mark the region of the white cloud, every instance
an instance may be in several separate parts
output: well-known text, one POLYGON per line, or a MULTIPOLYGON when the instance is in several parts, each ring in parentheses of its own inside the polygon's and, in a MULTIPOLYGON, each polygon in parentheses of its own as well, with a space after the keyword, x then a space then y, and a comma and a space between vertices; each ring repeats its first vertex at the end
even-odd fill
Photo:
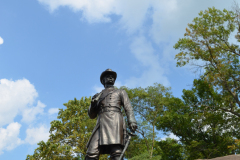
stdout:
POLYGON ((115 13, 112 14, 116 14, 121 16, 121 17, 120 21, 119 21, 122 27, 128 31, 128 33, 133 33, 137 31, 142 30, 143 25, 146 20, 151 12, 150 11, 152 7, 152 0, 139 0, 135 1, 123 0, 118 0, 114 1, 116 2, 114 7, 116 8, 115 13))
MULTIPOLYGON (((129 87, 134 87, 137 85, 145 85, 143 86, 151 85, 155 82, 157 82, 169 85, 169 82, 165 74, 170 68, 170 67, 175 68, 174 55, 178 52, 173 49, 173 46, 179 38, 183 37, 187 24, 192 22, 193 18, 197 16, 200 10, 205 10, 209 7, 213 7, 214 6, 219 9, 225 8, 230 9, 232 4, 231 1, 221 0, 203 0, 199 1, 185 0, 131 0, 133 1, 125 0, 80 0, 37 0, 42 4, 47 5, 51 12, 61 7, 66 6, 70 8, 75 12, 82 12, 82 19, 84 19, 91 23, 96 22, 111 22, 111 16, 114 15, 120 16, 118 21, 119 27, 125 29, 131 38, 133 38, 133 42, 130 47, 133 53, 140 63, 149 67, 143 68, 141 77, 130 77, 126 83, 129 87), (161 48, 161 52, 156 53, 154 52, 160 48, 161 48), (156 54, 161 55, 161 61, 156 55, 156 54), (131 36, 138 35, 137 39, 131 36), (148 63, 153 60, 153 65, 148 63), (142 44, 143 46, 137 45, 135 44, 142 44), (144 52, 140 50, 144 48, 144 52)), ((101 88, 94 88, 99 92, 101 88)), ((240 3, 240 0, 236 1, 240 3)))
POLYGON ((21 115, 22 117, 22 121, 28 123, 34 120, 38 114, 42 114, 44 109, 45 105, 39 101, 38 102, 36 107, 32 106, 38 96, 38 94, 34 87, 27 79, 23 79, 15 81, 5 79, 1 79, 0 82, 0 126, 2 126, 11 123, 17 115, 21 115))
POLYGON ((4 41, 2 37, 0 37, 0 45, 4 43, 4 41))
POLYGON ((46 142, 48 139, 50 134, 49 132, 49 128, 43 125, 39 126, 41 127, 32 128, 28 128, 26 131, 27 136, 26 137, 25 142, 30 144, 32 145, 36 144, 41 141, 42 141, 42 140, 46 142))
POLYGON ((86 19, 89 22, 111 22, 111 15, 120 15, 120 24, 126 29, 131 31, 142 30, 143 26, 147 19, 152 19, 152 25, 151 32, 153 37, 158 41, 158 38, 164 39, 169 33, 172 35, 178 32, 186 27, 187 23, 191 22, 195 16, 196 17, 200 10, 204 10, 210 7, 214 6, 221 9, 225 8, 229 6, 229 10, 232 4, 227 1, 223 0, 203 0, 199 1, 185 0, 132 0, 133 1, 125 0, 80 0, 37 0, 42 4, 48 7, 51 12, 52 12, 61 7, 67 6, 75 12, 82 11, 82 18, 86 19))
POLYGON ((119 81, 116 80, 115 84, 113 85, 116 86, 118 88, 119 88, 124 85, 119 81))
POLYGON ((138 77, 132 77, 126 80, 126 84, 124 84, 128 87, 136 87, 140 86, 142 87, 146 87, 153 84, 153 83, 158 82, 166 86, 169 86, 170 84, 167 78, 164 74, 165 74, 165 69, 160 66, 159 61, 159 57, 158 55, 153 52, 155 52, 153 47, 151 43, 147 41, 145 37, 143 36, 139 36, 133 40, 133 42, 130 47, 132 52, 134 55, 144 67, 149 69, 144 70, 141 76, 137 78, 138 77))
MULTIPOLYGON (((37 101, 36 107, 35 105, 38 94, 33 84, 32 84, 26 79, 22 79, 14 81, 5 79, 0 79, 0 126, 9 125, 5 128, 0 128, 0 155, 5 150, 11 150, 21 144, 26 143, 35 144, 41 140, 46 140, 49 135, 48 130, 50 129, 42 125, 38 128, 29 128, 25 131, 27 135, 25 141, 22 140, 18 137, 20 132, 21 125, 17 122, 13 122, 15 117, 19 115, 23 117, 21 121, 31 125, 36 118, 38 114, 44 114, 44 108, 47 106, 40 101, 37 101)), ((51 110, 49 113, 53 114, 56 110, 51 110)))
POLYGON ((92 93, 93 95, 92 96, 97 93, 100 93, 104 88, 104 86, 98 86, 96 85, 93 87, 94 93, 92 93))
POLYGON ((59 108, 51 108, 48 110, 48 114, 51 115, 55 114, 59 112, 59 108))
POLYGON ((18 146, 19 145, 23 143, 23 141, 18 137, 20 130, 21 126, 22 125, 16 122, 13 123, 10 123, 7 127, 6 129, 2 128, 0 128, 0 154, 4 153, 3 152, 3 150, 11 150, 18 146))
POLYGON ((42 4, 43 4, 49 8, 50 12, 52 12, 61 7, 66 6, 70 8, 75 12, 81 11, 82 13, 82 18, 86 20, 91 23, 96 22, 110 22, 111 20, 110 16, 114 14, 115 15, 119 15, 121 18, 120 23, 123 27, 124 28, 131 32, 140 29, 146 19, 146 12, 147 14, 150 7, 151 9, 151 0, 147 1, 145 0, 141 0, 135 1, 121 0, 82 0, 81 1, 77 0, 37 0, 42 4))
POLYGON ((0 82, 0 126, 11 123, 17 115, 22 115, 28 109, 32 106, 34 102, 38 95, 34 87, 27 79, 23 79, 15 81, 5 79, 1 79, 0 82))
POLYGON ((71 8, 74 12, 81 11, 82 11, 83 15, 83 17, 91 23, 92 22, 109 22, 110 20, 111 19, 107 16, 110 15, 108 14, 115 13, 115 9, 114 5, 115 1, 113 0, 90 0, 92 1, 86 0, 80 0, 82 1, 76 0, 37 0, 41 3, 47 5, 51 12, 62 6, 67 6, 71 8))
POLYGON ((29 107, 23 110, 22 115, 23 116, 22 121, 26 123, 29 123, 35 120, 35 119, 38 114, 42 114, 44 113, 44 109, 46 106, 46 105, 39 101, 38 102, 36 107, 29 107))
POLYGON ((162 138, 160 139, 162 140, 166 140, 166 138, 171 138, 172 139, 179 140, 179 138, 175 135, 172 133, 169 134, 169 135, 162 138))
MULTIPOLYGON (((140 62, 140 66, 138 67, 142 67, 146 70, 143 70, 141 76, 139 77, 131 77, 129 78, 123 83, 119 81, 116 81, 115 86, 119 87, 124 86, 130 87, 130 88, 142 86, 140 87, 146 87, 152 85, 156 82, 160 83, 166 86, 169 86, 170 84, 165 74, 166 74, 166 69, 161 66, 159 62, 160 62, 159 55, 156 54, 151 42, 147 41, 147 39, 143 36, 138 36, 134 38, 130 47, 131 51, 134 55, 136 59, 140 62)), ((101 86, 96 86, 96 84, 93 88, 95 92, 99 93, 105 87, 101 86)))
POLYGON ((172 43, 176 43, 176 42, 179 38, 183 37, 183 35, 187 26, 187 24, 192 22, 194 18, 198 16, 198 14, 201 10, 205 10, 209 8, 214 6, 218 9, 222 9, 224 8, 231 9, 231 5, 232 5, 231 1, 229 2, 222 0, 210 0, 212 1, 205 0, 199 1, 185 0, 171 0, 167 1, 154 1, 154 6, 155 12, 153 12, 152 18, 153 22, 151 27, 150 30, 150 34, 155 43, 165 42, 172 43))

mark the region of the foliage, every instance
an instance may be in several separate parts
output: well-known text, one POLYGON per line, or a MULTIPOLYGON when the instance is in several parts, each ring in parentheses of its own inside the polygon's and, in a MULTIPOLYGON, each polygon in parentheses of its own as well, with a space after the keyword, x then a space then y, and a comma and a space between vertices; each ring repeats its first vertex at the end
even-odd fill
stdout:
POLYGON ((223 156, 236 153, 236 151, 228 147, 234 143, 234 136, 239 133, 239 125, 235 122, 237 128, 232 127, 232 123, 225 123, 229 117, 229 122, 231 122, 231 116, 227 117, 228 115, 215 109, 215 105, 222 102, 218 101, 218 97, 214 97, 216 93, 211 85, 200 79, 198 80, 194 80, 194 87, 190 90, 183 90, 183 100, 173 97, 170 98, 167 105, 164 113, 158 117, 157 124, 156 123, 157 129, 161 129, 167 132, 171 132, 180 138, 180 142, 184 145, 185 150, 185 154, 189 160, 193 159, 204 158, 211 158, 223 156))
POLYGON ((149 144, 151 140, 152 139, 148 139, 140 138, 142 137, 138 135, 133 137, 132 138, 130 142, 129 146, 125 153, 125 158, 131 158, 137 156, 142 153, 146 153, 145 152, 148 153, 148 158, 150 157, 148 152, 147 152, 148 150, 147 149, 146 142, 147 140, 149 144))
POLYGON ((179 144, 177 140, 169 138, 166 138, 166 140, 162 140, 158 142, 156 142, 156 150, 154 154, 158 155, 162 155, 162 156, 161 160, 184 160, 185 158, 184 149, 183 145, 179 144))
MULTIPOLYGON (((214 88, 203 80, 199 79, 194 81, 194 87, 190 90, 184 90, 182 100, 171 95, 170 88, 167 88, 157 83, 144 89, 140 88, 129 89, 125 87, 128 93, 137 116, 140 121, 138 135, 132 139, 129 147, 126 153, 126 158, 133 160, 136 159, 159 159, 168 160, 177 159, 181 160, 185 159, 210 158, 231 154, 238 151, 234 147, 235 143, 233 137, 238 135, 239 131, 237 122, 234 127, 237 129, 231 129, 229 124, 225 123, 227 115, 222 112, 216 111, 214 106, 218 106, 222 102, 214 88), (158 130, 162 130, 167 133, 171 132, 180 138, 180 143, 171 139, 166 139, 166 141, 156 141, 156 135, 157 133, 156 126, 158 130), (209 112, 210 108, 213 111, 209 112)), ((80 100, 71 100, 64 105, 68 108, 59 110, 58 120, 52 121, 50 130, 51 136, 47 142, 40 142, 38 147, 32 156, 28 155, 27 159, 83 159, 86 152, 86 144, 95 125, 95 120, 89 119, 87 112, 91 98, 83 98, 80 100)), ((103 155, 100 159, 107 159, 107 155, 103 155)), ((229 122, 232 122, 230 118, 229 122)))
MULTIPOLYGON (((223 140, 224 148, 229 145, 228 149, 224 149, 226 155, 230 153, 229 149, 235 152, 239 152, 237 148, 236 149, 237 144, 234 145, 234 140, 240 139, 239 129, 240 111, 240 102, 239 98, 240 86, 240 65, 239 61, 240 51, 239 46, 230 42, 230 38, 236 28, 239 32, 235 36, 239 43, 240 23, 239 19, 240 15, 239 5, 235 4, 234 11, 229 11, 225 9, 223 11, 215 9, 214 7, 199 13, 199 16, 194 19, 192 24, 188 24, 188 28, 186 28, 185 38, 181 38, 174 46, 175 49, 180 49, 180 52, 176 56, 177 62, 177 66, 182 66, 200 61, 200 63, 191 65, 197 66, 197 69, 205 69, 199 81, 195 80, 195 89, 191 91, 184 90, 185 103, 189 106, 194 106, 199 109, 190 111, 191 115, 196 114, 203 117, 204 121, 201 121, 201 124, 208 124, 213 130, 207 131, 209 135, 225 135, 224 139, 216 137, 214 141, 223 140), (197 97, 193 95, 196 94, 197 92, 197 97)), ((192 142, 191 146, 196 146, 202 142, 198 141, 196 142, 192 142)), ((212 151, 210 157, 219 155, 216 151, 212 151)), ((214 148, 214 144, 209 146, 214 148)), ((198 124, 195 118, 194 122, 198 124)), ((201 156, 206 157, 206 155, 198 155, 201 156)))
MULTIPOLYGON (((141 154, 129 159, 130 160, 149 160, 150 158, 149 157, 149 153, 147 152, 145 152, 141 154)), ((157 155, 159 156, 153 157, 152 156, 151 160, 162 160, 161 155, 157 155)))
MULTIPOLYGON (((190 90, 183 90, 183 100, 172 96, 169 88, 167 88, 157 83, 152 86, 145 88, 136 88, 132 89, 124 88, 128 93, 132 103, 135 113, 140 121, 139 126, 138 135, 132 139, 129 147, 125 155, 127 159, 159 159, 168 160, 177 159, 181 160, 186 159, 209 158, 231 154, 237 151, 233 145, 235 145, 233 136, 237 136, 239 132, 237 122, 235 126, 236 130, 229 128, 229 124, 225 124, 226 115, 221 112, 214 110, 218 104, 222 103, 221 99, 212 86, 200 79, 194 81, 194 87, 190 90), (156 136, 157 132, 156 128, 160 130, 173 133, 180 138, 180 143, 172 139, 166 139, 166 141, 157 141, 156 136), (210 108, 213 111, 209 112, 210 108)), ((80 100, 71 100, 64 105, 68 108, 59 110, 58 120, 52 121, 50 130, 51 136, 47 142, 40 142, 38 147, 32 156, 28 155, 27 159, 83 159, 86 152, 86 144, 95 125, 95 120, 89 119, 87 112, 91 98, 83 98, 80 100)), ((107 155, 103 155, 100 159, 107 159, 107 155)))
MULTIPOLYGON (((138 132, 140 136, 139 137, 143 139, 141 140, 140 140, 138 144, 141 144, 138 149, 143 150, 143 145, 146 152, 147 149, 149 156, 150 159, 154 157, 153 155, 156 138, 156 131, 155 126, 158 115, 162 112, 164 108, 163 108, 166 101, 165 99, 171 95, 170 90, 171 89, 163 86, 163 85, 155 83, 153 86, 150 86, 146 88, 140 88, 142 87, 131 89, 124 87, 121 89, 125 89, 128 94, 132 104, 134 111, 135 114, 139 116, 139 122, 138 124, 139 128, 137 132, 138 132)), ((133 150, 136 150, 136 148, 134 149, 130 145, 129 149, 133 154, 133 150)), ((130 156, 127 153, 126 157, 130 158, 134 155, 130 156)), ((132 142, 135 144, 136 142, 137 141, 132 142)))
POLYGON ((237 153, 240 153, 240 140, 239 139, 235 139, 234 143, 235 142, 233 145, 228 146, 228 148, 233 149, 231 150, 236 150, 237 153))
POLYGON ((180 53, 177 54, 175 58, 177 59, 177 66, 183 66, 191 62, 196 62, 196 60, 200 60, 203 65, 199 65, 195 64, 200 68, 203 68, 205 71, 202 77, 210 85, 214 86, 214 88, 223 100, 220 109, 226 112, 229 112, 239 117, 240 117, 240 102, 239 98, 240 86, 240 81, 239 46, 235 44, 231 44, 229 41, 230 34, 234 32, 235 28, 239 28, 237 21, 239 16, 235 14, 231 11, 227 11, 225 8, 223 11, 218 10, 214 8, 210 8, 204 12, 200 11, 199 16, 201 17, 197 17, 193 20, 193 24, 188 24, 189 28, 186 28, 185 38, 180 39, 174 46, 175 49, 180 49, 180 53))
MULTIPOLYGON (((89 139, 96 122, 96 120, 93 120, 88 117, 88 108, 90 104, 91 97, 87 98, 82 98, 79 100, 75 99, 68 102, 63 105, 67 107, 65 110, 61 109, 59 110, 58 117, 59 120, 55 120, 51 122, 50 135, 50 139, 46 142, 42 141, 38 143, 39 147, 35 151, 33 155, 28 155, 27 160, 34 160, 38 159, 55 160, 62 159, 60 160, 68 159, 77 160, 81 159, 83 160, 87 150, 86 145, 89 139)), ((106 156, 102 156, 101 159, 107 159, 106 156)))

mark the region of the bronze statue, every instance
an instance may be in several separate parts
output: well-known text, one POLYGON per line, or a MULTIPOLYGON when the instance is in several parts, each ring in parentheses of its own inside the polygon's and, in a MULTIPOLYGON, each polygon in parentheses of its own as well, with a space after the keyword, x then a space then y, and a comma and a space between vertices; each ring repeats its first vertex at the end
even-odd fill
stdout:
POLYGON ((116 72, 112 71, 110 68, 101 73, 100 81, 104 86, 105 89, 101 92, 94 95, 92 98, 91 104, 88 111, 88 114, 91 119, 97 118, 97 123, 87 144, 87 154, 85 158, 87 160, 98 160, 100 154, 110 154, 111 160, 119 160, 121 154, 123 150, 125 144, 126 132, 126 127, 124 119, 121 110, 121 106, 123 107, 127 116, 128 124, 129 128, 133 133, 137 129, 137 125, 131 104, 128 96, 125 90, 119 89, 115 89, 113 85, 114 85, 117 76, 116 72))

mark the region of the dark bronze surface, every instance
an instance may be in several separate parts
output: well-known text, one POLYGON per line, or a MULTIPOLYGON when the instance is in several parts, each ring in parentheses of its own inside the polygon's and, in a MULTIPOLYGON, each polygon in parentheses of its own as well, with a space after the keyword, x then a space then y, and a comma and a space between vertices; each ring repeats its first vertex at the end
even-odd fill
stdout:
POLYGON ((93 119, 97 117, 97 123, 87 144, 87 149, 88 147, 86 158, 88 160, 97 160, 100 154, 110 154, 112 159, 116 159, 120 157, 121 152, 119 152, 119 148, 123 149, 126 136, 126 127, 125 122, 123 116, 121 112, 121 108, 122 106, 127 116, 127 119, 130 130, 134 132, 137 128, 137 124, 129 98, 125 90, 117 89, 114 88, 114 84, 117 76, 116 72, 115 72, 110 69, 108 69, 101 74, 100 79, 101 83, 104 84, 105 89, 100 93, 94 95, 90 106, 88 112, 89 118, 93 119))

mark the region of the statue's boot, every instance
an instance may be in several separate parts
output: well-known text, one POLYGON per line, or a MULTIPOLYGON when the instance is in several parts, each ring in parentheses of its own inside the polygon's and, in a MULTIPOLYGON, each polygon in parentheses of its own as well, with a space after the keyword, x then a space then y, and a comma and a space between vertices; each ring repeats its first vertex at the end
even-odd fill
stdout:
POLYGON ((85 160, 99 160, 99 155, 93 154, 91 155, 87 154, 85 158, 85 160))
MULTIPOLYGON (((122 152, 122 146, 120 145, 111 145, 111 150, 110 154, 111 160, 119 160, 120 156, 122 152)), ((121 160, 123 160, 122 158, 121 160)))

